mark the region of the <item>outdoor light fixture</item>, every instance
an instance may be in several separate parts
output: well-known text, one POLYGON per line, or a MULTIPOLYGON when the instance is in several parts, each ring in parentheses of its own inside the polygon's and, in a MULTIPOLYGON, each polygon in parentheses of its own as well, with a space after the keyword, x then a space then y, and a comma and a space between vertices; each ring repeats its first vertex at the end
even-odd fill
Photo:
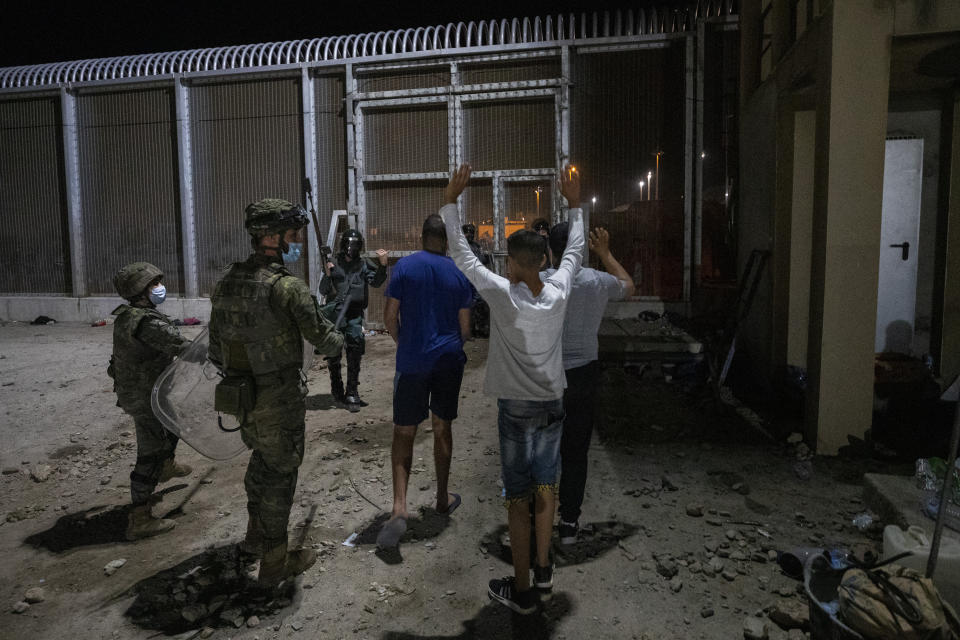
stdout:
POLYGON ((644 189, 645 182, 641 180, 638 184, 639 184, 640 190, 640 199, 642 202, 643 187, 644 189))
POLYGON ((650 200, 651 199, 653 183, 652 182, 653 171, 648 171, 647 178, 647 184, 651 186, 648 189, 648 200, 650 200))

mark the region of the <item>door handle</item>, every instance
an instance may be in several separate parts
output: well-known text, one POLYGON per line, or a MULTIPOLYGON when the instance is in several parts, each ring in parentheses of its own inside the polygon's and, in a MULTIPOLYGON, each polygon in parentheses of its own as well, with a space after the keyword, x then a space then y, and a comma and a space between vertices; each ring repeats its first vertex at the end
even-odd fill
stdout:
POLYGON ((902 260, 905 261, 909 259, 909 254, 910 242, 904 242, 899 244, 891 244, 889 248, 900 248, 902 251, 902 260))

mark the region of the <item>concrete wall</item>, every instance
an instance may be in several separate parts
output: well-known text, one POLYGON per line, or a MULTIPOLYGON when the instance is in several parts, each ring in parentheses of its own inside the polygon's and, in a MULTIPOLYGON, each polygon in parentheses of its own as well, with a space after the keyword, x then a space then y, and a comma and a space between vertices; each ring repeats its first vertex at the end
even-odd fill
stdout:
POLYGON ((891 47, 890 36, 891 17, 887 8, 874 3, 839 2, 824 17, 830 23, 828 85, 818 101, 825 107, 818 111, 811 296, 808 415, 816 424, 816 450, 833 455, 847 442, 847 434, 862 436, 872 422, 874 347, 883 174, 891 47))
MULTIPOLYGON (((120 298, 102 297, 67 298, 63 297, 0 297, 0 318, 6 321, 30 322, 42 314, 60 322, 93 322, 99 319, 109 319, 113 310, 124 301, 120 298)), ((206 298, 190 299, 170 297, 157 309, 172 318, 196 317, 206 324, 210 315, 210 300, 206 298)))
MULTIPOLYGON (((955 0, 887 0, 883 2, 875 2, 871 4, 892 6, 892 34, 897 35, 906 35, 953 30, 960 28, 960 3, 955 0)), ((834 0, 835 3, 861 3, 865 0, 834 0)))
MULTIPOLYGON (((794 43, 785 38, 783 12, 788 0, 774 0, 774 71, 764 83, 756 87, 757 42, 742 43, 741 193, 740 238, 741 265, 751 249, 766 242, 773 252, 770 285, 762 288, 758 314, 771 313, 770 319, 751 318, 741 339, 761 371, 771 372, 784 363, 808 368, 807 436, 821 453, 834 454, 853 435, 861 436, 872 424, 874 344, 885 137, 888 131, 892 36, 960 29, 960 3, 940 0, 837 1, 825 4, 823 13, 794 43)), ((921 260, 918 298, 920 326, 926 328, 943 302, 942 365, 945 377, 960 370, 960 276, 960 197, 960 145, 954 143, 948 218, 937 212, 940 127, 937 108, 895 105, 889 132, 923 136, 928 142, 921 227, 921 260), (946 272, 943 301, 939 300, 937 278, 946 272), (936 252, 937 238, 947 237, 948 251, 936 252)), ((759 1, 743 0, 743 20, 759 18, 759 1)), ((936 349, 925 330, 914 346, 921 353, 936 349)), ((759 38, 759 33, 745 22, 740 29, 743 37, 759 38)))
MULTIPOLYGON (((769 82, 759 87, 743 111, 740 138, 740 188, 737 248, 738 254, 738 278, 742 276, 751 252, 756 249, 768 251, 773 248, 773 218, 770 214, 775 208, 775 189, 777 181, 777 149, 776 86, 769 82)), ((761 280, 750 312, 741 325, 738 337, 738 352, 748 360, 757 383, 764 386, 769 383, 772 364, 772 271, 769 262, 761 280)))
POLYGON ((790 192, 791 200, 790 231, 789 243, 790 253, 787 326, 787 343, 786 364, 806 369, 807 364, 810 310, 810 284, 815 175, 816 112, 808 110, 794 112, 792 179, 790 192))
POLYGON ((943 332, 941 340, 941 355, 940 372, 943 379, 948 384, 960 374, 960 91, 955 91, 952 112, 952 148, 949 159, 950 170, 949 177, 949 195, 947 223, 944 231, 947 239, 944 271, 943 320, 943 332))

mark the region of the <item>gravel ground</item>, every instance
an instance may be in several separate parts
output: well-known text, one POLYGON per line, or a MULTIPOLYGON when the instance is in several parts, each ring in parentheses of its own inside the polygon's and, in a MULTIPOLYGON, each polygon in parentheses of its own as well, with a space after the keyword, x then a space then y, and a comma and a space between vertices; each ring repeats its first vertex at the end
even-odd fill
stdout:
POLYGON ((487 580, 511 573, 505 513, 500 498, 496 403, 481 392, 487 341, 471 341, 454 438, 451 490, 463 495, 463 504, 449 519, 433 514, 434 479, 430 428, 419 429, 409 500, 420 509, 396 553, 378 553, 373 541, 391 503, 390 451, 393 344, 387 335, 369 337, 359 392, 370 404, 356 415, 333 406, 321 360, 309 373, 307 448, 291 520, 291 538, 318 551, 321 560, 299 580, 295 590, 268 600, 245 591, 247 569, 235 552, 247 522, 242 479, 247 455, 215 463, 181 444, 178 457, 195 468, 192 476, 162 485, 163 500, 153 511, 178 521, 173 532, 133 544, 122 540, 135 450, 132 421, 117 408, 106 371, 112 328, 69 324, 38 326, 10 323, 0 328, 0 468, 0 609, 5 607, 0 632, 3 638, 147 638, 157 636, 235 638, 741 638, 755 626, 772 638, 801 638, 803 621, 806 602, 795 581, 783 575, 773 560, 776 550, 808 545, 876 550, 877 534, 853 528, 851 518, 862 511, 859 469, 840 459, 810 458, 798 468, 797 443, 769 443, 741 420, 657 378, 611 369, 603 377, 599 433, 591 445, 583 540, 570 547, 557 546, 554 596, 538 615, 520 618, 486 598, 487 580), (353 533, 358 535, 352 548, 341 544, 353 533))

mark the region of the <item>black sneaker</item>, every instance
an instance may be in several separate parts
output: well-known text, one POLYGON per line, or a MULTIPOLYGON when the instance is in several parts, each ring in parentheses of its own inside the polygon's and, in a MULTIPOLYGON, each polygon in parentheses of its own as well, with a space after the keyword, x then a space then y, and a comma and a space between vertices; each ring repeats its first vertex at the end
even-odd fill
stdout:
POLYGON ((577 520, 572 523, 569 523, 561 519, 559 527, 559 539, 561 544, 566 545, 576 544, 579 531, 579 525, 577 520))
POLYGON ((546 567, 541 567, 535 564, 533 565, 534 584, 542 600, 548 600, 552 597, 553 575, 553 564, 546 567))
POLYGON ((536 593, 533 588, 522 592, 516 590, 515 577, 509 576, 502 579, 497 579, 489 581, 488 593, 489 597, 496 600, 516 612, 525 615, 535 612, 537 607, 536 593))

